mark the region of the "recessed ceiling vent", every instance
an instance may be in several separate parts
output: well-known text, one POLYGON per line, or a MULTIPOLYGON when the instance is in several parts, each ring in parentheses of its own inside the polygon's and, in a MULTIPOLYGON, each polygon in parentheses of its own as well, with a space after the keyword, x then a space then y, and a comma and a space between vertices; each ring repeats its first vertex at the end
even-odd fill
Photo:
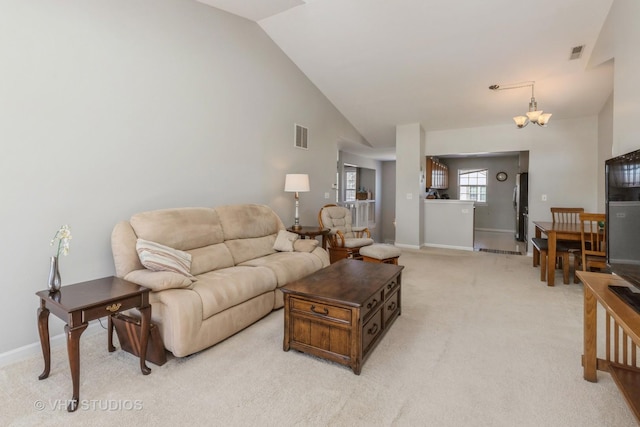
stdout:
POLYGON ((294 130, 295 134, 294 139, 294 143, 295 147, 304 149, 308 149, 308 128, 302 126, 295 123, 294 130))
POLYGON ((580 58, 581 57, 585 46, 584 45, 580 45, 580 46, 573 47, 571 50, 570 58, 568 59, 572 60, 575 60, 580 58))

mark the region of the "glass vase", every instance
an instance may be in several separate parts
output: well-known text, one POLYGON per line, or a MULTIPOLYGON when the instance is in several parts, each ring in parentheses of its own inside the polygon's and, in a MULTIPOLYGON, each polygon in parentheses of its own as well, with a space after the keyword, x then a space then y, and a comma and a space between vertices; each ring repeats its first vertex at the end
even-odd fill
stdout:
POLYGON ((61 279, 58 266, 58 256, 51 256, 50 263, 50 268, 48 280, 48 286, 50 293, 54 293, 59 291, 61 287, 61 279))

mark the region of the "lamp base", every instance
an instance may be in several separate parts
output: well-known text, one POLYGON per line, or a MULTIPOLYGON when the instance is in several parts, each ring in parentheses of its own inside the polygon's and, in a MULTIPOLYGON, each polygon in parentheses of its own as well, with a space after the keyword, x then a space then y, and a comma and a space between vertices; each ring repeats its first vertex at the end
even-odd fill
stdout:
POLYGON ((302 226, 298 224, 294 224, 291 228, 293 230, 301 230, 302 228, 302 226))

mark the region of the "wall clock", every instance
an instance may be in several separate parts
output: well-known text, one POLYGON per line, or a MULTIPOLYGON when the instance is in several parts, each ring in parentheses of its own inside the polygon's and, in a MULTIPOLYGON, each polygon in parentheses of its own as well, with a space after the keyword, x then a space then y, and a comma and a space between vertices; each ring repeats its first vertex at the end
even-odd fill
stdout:
POLYGON ((506 172, 498 172, 496 175, 496 179, 501 182, 506 181, 506 180, 508 176, 506 172))

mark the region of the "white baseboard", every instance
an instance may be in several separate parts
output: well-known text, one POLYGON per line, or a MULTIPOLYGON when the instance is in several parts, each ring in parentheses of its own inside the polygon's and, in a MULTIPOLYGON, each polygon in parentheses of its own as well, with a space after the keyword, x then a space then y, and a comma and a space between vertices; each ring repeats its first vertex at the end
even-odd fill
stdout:
MULTIPOLYGON (((39 341, 0 354, 0 368, 28 359, 39 354, 42 358, 42 349, 39 341)), ((90 322, 90 323, 86 330, 82 333, 81 338, 89 335, 93 335, 104 330, 98 321, 90 322)), ((62 333, 57 335, 50 337, 50 347, 53 348, 66 345, 66 333, 62 333)))
POLYGON ((447 245, 435 244, 426 243, 422 245, 425 247, 431 247, 448 249, 463 250, 468 251, 472 251, 475 249, 472 247, 447 245))
POLYGON ((393 245, 400 248, 414 249, 419 250, 421 246, 417 245, 412 245, 397 243, 397 242, 393 245))
POLYGON ((515 236, 515 230, 499 229, 481 228, 475 228, 476 231, 496 232, 507 233, 513 233, 515 236))

